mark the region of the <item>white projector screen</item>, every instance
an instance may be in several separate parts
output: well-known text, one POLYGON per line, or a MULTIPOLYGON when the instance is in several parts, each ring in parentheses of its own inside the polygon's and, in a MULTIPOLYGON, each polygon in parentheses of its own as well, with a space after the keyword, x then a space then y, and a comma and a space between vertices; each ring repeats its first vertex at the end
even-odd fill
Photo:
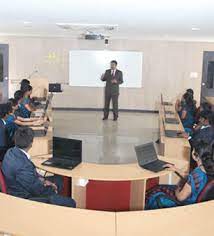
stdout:
POLYGON ((110 68, 110 61, 115 60, 119 63, 117 68, 123 72, 124 83, 120 86, 124 87, 135 88, 142 88, 142 62, 143 58, 142 52, 126 51, 112 51, 102 50, 104 51, 98 50, 73 50, 69 52, 69 85, 72 86, 100 87, 102 87, 106 84, 100 80, 102 75, 105 71, 105 70, 110 68))

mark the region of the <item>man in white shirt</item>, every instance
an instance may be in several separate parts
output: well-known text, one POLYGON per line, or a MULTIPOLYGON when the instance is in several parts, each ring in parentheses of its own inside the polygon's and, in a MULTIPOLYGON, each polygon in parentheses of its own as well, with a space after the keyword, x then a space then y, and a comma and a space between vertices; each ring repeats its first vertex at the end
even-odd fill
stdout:
POLYGON ((4 175, 8 193, 14 196, 32 200, 57 205, 70 207, 74 207, 77 205, 73 199, 61 196, 60 194, 60 187, 59 183, 50 181, 50 179, 46 179, 41 176, 37 171, 36 167, 30 159, 28 152, 32 145, 34 137, 34 134, 32 129, 28 127, 20 127, 15 134, 15 147, 8 150, 6 154, 2 163, 2 171, 4 175))

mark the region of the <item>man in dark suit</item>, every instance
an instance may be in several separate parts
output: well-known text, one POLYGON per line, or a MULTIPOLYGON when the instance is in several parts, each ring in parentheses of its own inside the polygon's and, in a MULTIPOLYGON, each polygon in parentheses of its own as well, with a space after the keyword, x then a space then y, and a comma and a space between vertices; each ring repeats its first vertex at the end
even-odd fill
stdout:
POLYGON ((9 105, 7 104, 0 104, 0 161, 2 161, 7 150, 9 145, 8 140, 8 134, 6 126, 6 121, 9 111, 9 105))
POLYGON ((102 81, 106 81, 105 94, 105 98, 104 115, 103 120, 107 120, 108 119, 110 103, 112 99, 113 110, 114 120, 115 122, 118 118, 118 105, 119 89, 119 85, 123 83, 123 75, 122 71, 118 70, 117 69, 117 61, 113 60, 112 62, 111 60, 110 66, 111 68, 105 72, 101 79, 102 81))
POLYGON ((74 200, 70 198, 64 197, 58 194, 60 190, 59 189, 59 185, 39 175, 34 165, 31 161, 28 152, 31 147, 33 142, 34 134, 32 129, 27 127, 20 127, 15 134, 15 147, 8 150, 6 154, 2 163, 2 169, 5 179, 8 193, 14 196, 32 200, 36 201, 45 202, 51 204, 64 206, 71 207, 75 207, 76 205, 74 200))

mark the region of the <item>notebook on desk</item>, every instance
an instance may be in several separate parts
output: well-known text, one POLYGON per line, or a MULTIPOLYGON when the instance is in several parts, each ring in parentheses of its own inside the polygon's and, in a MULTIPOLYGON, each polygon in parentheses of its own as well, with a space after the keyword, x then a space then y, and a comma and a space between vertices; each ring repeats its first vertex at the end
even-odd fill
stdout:
POLYGON ((144 145, 135 146, 135 150, 137 157, 139 165, 140 166, 145 169, 155 172, 157 172, 161 171, 165 169, 164 165, 169 163, 158 159, 158 157, 153 142, 148 142, 150 143, 142 144, 144 145))
POLYGON ((42 165, 64 169, 73 169, 82 162, 82 141, 80 140, 70 139, 57 137, 53 137, 53 158, 51 158, 42 163, 42 165))

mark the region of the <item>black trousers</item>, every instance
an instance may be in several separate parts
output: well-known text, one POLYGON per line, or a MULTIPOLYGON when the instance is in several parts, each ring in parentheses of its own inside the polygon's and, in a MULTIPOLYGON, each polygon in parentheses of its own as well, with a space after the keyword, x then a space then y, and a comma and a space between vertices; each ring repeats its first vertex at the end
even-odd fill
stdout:
POLYGON ((111 100, 112 100, 113 112, 114 117, 116 117, 117 119, 118 115, 118 102, 119 94, 114 94, 106 93, 105 96, 104 114, 104 117, 108 117, 109 113, 110 105, 111 100))

